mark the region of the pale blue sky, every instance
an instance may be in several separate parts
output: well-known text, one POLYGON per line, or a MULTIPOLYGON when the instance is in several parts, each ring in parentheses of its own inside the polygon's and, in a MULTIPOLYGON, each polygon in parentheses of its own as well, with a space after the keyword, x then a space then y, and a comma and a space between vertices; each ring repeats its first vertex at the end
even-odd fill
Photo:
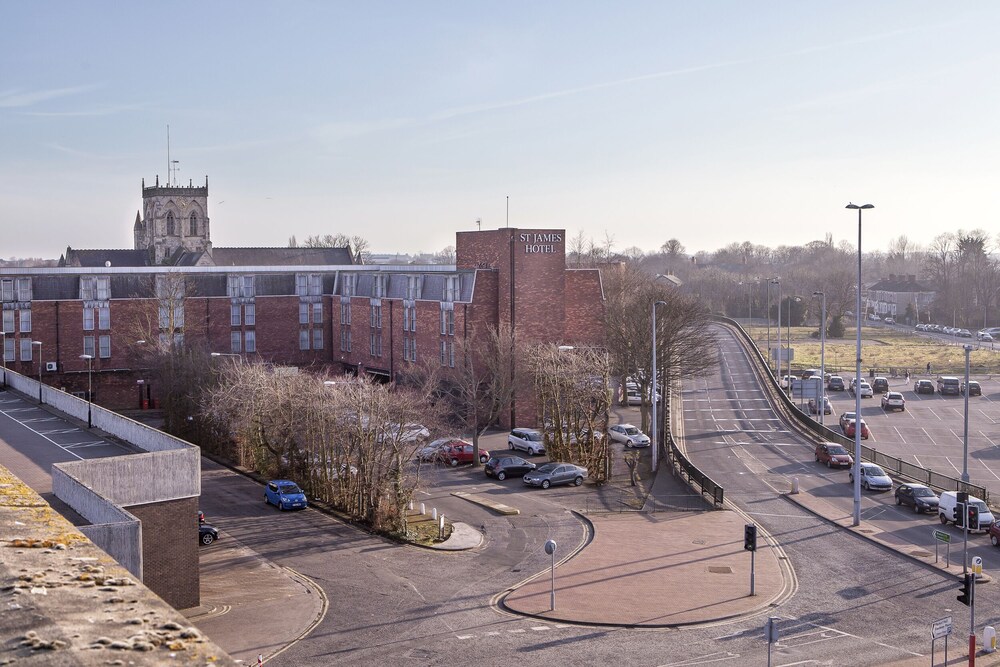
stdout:
POLYGON ((172 158, 179 161, 178 183, 209 181, 213 242, 220 246, 285 246, 288 237, 341 232, 367 236, 376 252, 434 251, 453 244, 455 230, 503 227, 508 194, 511 226, 559 228, 651 251, 675 236, 691 251, 715 249, 733 241, 799 245, 832 233, 836 241, 856 238, 856 216, 843 208, 850 200, 877 205, 865 218, 865 248, 884 247, 901 233, 924 245, 942 231, 963 227, 997 231, 999 160, 1000 2, 859 2, 582 2, 61 2, 0 0, 0 221, 0 256, 58 256, 68 244, 77 248, 132 247, 131 226, 141 202, 140 179, 166 181, 166 125, 170 125, 172 158))

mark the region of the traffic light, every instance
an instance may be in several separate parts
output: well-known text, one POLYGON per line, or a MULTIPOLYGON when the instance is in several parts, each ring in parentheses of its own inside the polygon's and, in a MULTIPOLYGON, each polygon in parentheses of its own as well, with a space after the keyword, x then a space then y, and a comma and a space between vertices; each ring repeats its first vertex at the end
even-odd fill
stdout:
POLYGON ((960 588, 961 593, 956 599, 967 606, 972 606, 974 599, 975 575, 971 573, 968 573, 964 575, 962 584, 960 588))
POLYGON ((953 507, 952 518, 953 521, 956 526, 961 526, 962 524, 964 513, 964 503, 955 503, 957 504, 953 507))
POLYGON ((744 549, 751 552, 756 551, 757 527, 755 524, 745 524, 744 541, 744 549))
POLYGON ((967 522, 968 530, 977 530, 980 528, 979 523, 979 510, 977 506, 972 503, 968 503, 966 512, 967 516, 967 522))

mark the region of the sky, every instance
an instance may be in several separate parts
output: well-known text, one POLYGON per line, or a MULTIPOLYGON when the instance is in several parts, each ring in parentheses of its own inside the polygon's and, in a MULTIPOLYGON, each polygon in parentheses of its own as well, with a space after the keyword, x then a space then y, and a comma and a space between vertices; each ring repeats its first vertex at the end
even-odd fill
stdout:
POLYGON ((141 205, 141 182, 167 181, 167 126, 178 184, 209 182, 209 214, 215 246, 286 246, 290 237, 343 233, 366 237, 375 253, 434 252, 454 244, 456 231, 505 227, 562 228, 618 250, 636 246, 648 252, 677 237, 690 253, 745 241, 770 246, 804 244, 831 234, 836 242, 857 240, 857 214, 844 208, 849 201, 876 205, 864 214, 863 249, 885 249, 899 234, 922 246, 944 231, 981 228, 994 235, 1000 199, 1000 39, 1000 3, 921 1, 661 1, 289 2, 69 2, 0 0, 0 257, 56 257, 67 248, 132 248, 132 224, 141 205))

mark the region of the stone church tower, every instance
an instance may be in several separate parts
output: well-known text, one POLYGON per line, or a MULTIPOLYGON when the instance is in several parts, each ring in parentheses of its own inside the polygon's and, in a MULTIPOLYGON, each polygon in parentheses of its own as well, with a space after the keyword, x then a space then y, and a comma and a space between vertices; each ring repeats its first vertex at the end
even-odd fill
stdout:
POLYGON ((194 186, 160 185, 158 175, 155 186, 146 187, 143 178, 142 185, 143 211, 137 214, 134 227, 134 246, 136 250, 147 250, 150 254, 150 261, 154 264, 173 264, 183 252, 211 254, 210 227, 207 202, 208 196, 208 177, 204 186, 194 186))

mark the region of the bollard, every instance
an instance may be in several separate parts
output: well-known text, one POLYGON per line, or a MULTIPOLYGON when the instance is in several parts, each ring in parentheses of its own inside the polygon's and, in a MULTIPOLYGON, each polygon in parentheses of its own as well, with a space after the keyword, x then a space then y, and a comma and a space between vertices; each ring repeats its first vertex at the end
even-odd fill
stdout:
POLYGON ((977 579, 982 577, 982 558, 977 556, 972 559, 972 572, 976 575, 977 579))
POLYGON ((408 504, 408 508, 411 512, 414 508, 414 504, 412 499, 411 499, 408 504))
POLYGON ((434 508, 432 508, 432 517, 435 521, 436 520, 438 519, 438 515, 436 507, 434 508))
POLYGON ((425 503, 422 502, 420 505, 420 513, 421 515, 425 515, 426 513, 425 503))
POLYGON ((984 628, 983 641, 983 647, 985 652, 990 653, 994 652, 996 649, 997 640, 996 631, 993 626, 987 626, 984 628))
POLYGON ((799 479, 793 476, 791 484, 791 494, 797 494, 800 492, 799 479))
POLYGON ((439 538, 442 539, 444 538, 445 530, 445 517, 442 512, 439 519, 439 538))

